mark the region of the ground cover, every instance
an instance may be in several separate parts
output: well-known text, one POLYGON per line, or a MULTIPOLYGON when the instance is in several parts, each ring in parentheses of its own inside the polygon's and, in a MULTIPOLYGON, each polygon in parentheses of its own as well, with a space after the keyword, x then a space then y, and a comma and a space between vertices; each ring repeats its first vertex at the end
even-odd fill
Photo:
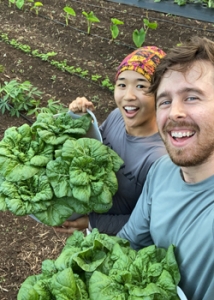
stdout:
MULTIPOLYGON (((20 83, 28 80, 35 87, 42 91, 42 105, 46 106, 49 99, 57 99, 66 106, 78 96, 85 96, 94 101, 96 108, 96 116, 100 124, 115 106, 112 92, 109 86, 113 85, 116 68, 120 61, 135 48, 132 38, 132 32, 136 29, 141 30, 143 18, 148 18, 150 22, 158 22, 157 30, 149 30, 144 45, 154 44, 162 48, 166 51, 174 45, 193 35, 205 36, 214 40, 214 24, 174 16, 111 2, 94 0, 82 1, 70 1, 68 5, 76 11, 76 17, 70 17, 68 26, 65 26, 65 14, 63 9, 69 2, 62 0, 44 0, 38 16, 27 5, 22 11, 13 6, 9 8, 7 0, 0 1, 0 17, 1 23, 0 36, 0 63, 3 67, 0 77, 0 86, 14 79, 20 83), (115 42, 111 41, 110 22, 111 18, 116 18, 123 21, 125 25, 119 25, 120 32, 115 42), (81 11, 92 12, 100 19, 100 23, 92 23, 91 34, 87 35, 87 23, 81 11), (36 57, 33 53, 47 54, 52 52, 58 53, 56 55, 45 60, 40 57, 36 57), (75 67, 75 74, 70 74, 64 66, 75 67), (30 52, 26 53, 27 48, 22 46, 30 46, 30 52), (51 64, 51 60, 55 60, 55 64, 51 64), (98 78, 97 82, 91 78, 98 78)), ((41 261, 47 258, 56 258, 63 248, 66 236, 56 234, 53 228, 38 223, 29 217, 15 217, 7 212, 0 212, 0 300, 12 300, 16 299, 17 292, 21 284, 28 275, 40 273, 41 261)), ((20 118, 10 116, 9 111, 0 116, 0 138, 2 138, 5 130, 9 127, 34 122, 34 115, 28 116, 24 112, 20 118)))

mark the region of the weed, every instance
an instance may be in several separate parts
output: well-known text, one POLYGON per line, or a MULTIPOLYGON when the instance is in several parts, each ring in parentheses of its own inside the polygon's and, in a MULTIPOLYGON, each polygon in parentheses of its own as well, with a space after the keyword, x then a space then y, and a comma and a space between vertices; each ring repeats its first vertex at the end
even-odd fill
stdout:
POLYGON ((52 75, 51 78, 52 81, 55 82, 57 76, 56 75, 52 75))

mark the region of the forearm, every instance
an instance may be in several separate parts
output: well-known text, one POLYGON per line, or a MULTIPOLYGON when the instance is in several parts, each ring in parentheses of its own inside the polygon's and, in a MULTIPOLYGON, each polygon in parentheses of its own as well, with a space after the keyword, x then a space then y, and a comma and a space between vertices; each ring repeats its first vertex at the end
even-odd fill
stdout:
POLYGON ((116 215, 102 214, 98 214, 93 212, 89 214, 89 219, 92 230, 93 228, 97 228, 101 234, 102 233, 103 233, 111 235, 116 235, 120 230, 127 222, 130 216, 131 215, 116 215))

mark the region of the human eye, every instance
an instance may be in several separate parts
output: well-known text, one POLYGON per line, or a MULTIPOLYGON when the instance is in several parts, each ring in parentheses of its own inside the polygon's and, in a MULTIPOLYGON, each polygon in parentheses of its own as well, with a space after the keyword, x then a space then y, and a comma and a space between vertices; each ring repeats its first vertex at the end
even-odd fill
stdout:
POLYGON ((140 89, 146 88, 144 87, 146 86, 141 83, 140 83, 135 86, 140 89))
POLYGON ((188 96, 186 99, 187 102, 192 102, 198 100, 199 98, 195 96, 188 96))
POLYGON ((117 87, 124 88, 127 86, 123 83, 119 83, 118 82, 117 87))
POLYGON ((147 92, 149 88, 149 85, 140 83, 141 84, 137 84, 136 87, 138 90, 142 90, 143 92, 147 92))
POLYGON ((165 107, 170 105, 171 104, 171 100, 160 100, 162 101, 158 101, 157 104, 158 107, 165 107))

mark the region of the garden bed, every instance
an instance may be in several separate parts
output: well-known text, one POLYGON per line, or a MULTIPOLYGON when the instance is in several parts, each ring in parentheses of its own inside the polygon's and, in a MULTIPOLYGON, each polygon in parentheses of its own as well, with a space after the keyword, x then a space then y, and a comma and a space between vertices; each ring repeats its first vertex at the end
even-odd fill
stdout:
MULTIPOLYGON (((193 35, 205 36, 214 40, 214 28, 213 24, 152 11, 112 2, 92 0, 84 1, 70 1, 68 5, 76 11, 76 17, 70 17, 68 26, 65 26, 64 8, 68 2, 63 0, 44 0, 38 16, 27 6, 21 11, 14 6, 8 7, 8 1, 0 1, 1 34, 0 45, 0 64, 5 68, 0 74, 0 81, 1 85, 14 79, 19 82, 30 81, 32 85, 40 90, 43 94, 41 104, 46 107, 48 99, 58 100, 66 106, 78 96, 86 96, 95 103, 98 122, 102 122, 115 107, 112 91, 106 83, 114 84, 114 77, 117 66, 122 59, 135 48, 132 38, 132 32, 142 27, 142 18, 148 18, 150 22, 157 22, 158 26, 156 30, 149 29, 144 45, 154 44, 162 48, 166 51, 174 45, 193 35), (119 25, 120 32, 116 41, 112 41, 110 29, 111 18, 116 18, 123 21, 125 25, 119 25), (101 22, 92 24, 90 36, 87 32, 87 23, 81 11, 92 12, 99 18, 101 22), (53 52, 58 54, 46 60, 31 55, 36 49, 41 55, 53 52), (59 66, 63 62, 70 67, 79 68, 80 72, 76 71, 74 75, 59 66), (30 52, 25 52, 23 45, 30 47, 30 52), (58 66, 52 64, 51 60, 58 61, 58 66), (97 81, 91 79, 100 77, 97 81)), ((56 258, 64 246, 65 235, 57 235, 53 229, 38 223, 29 217, 15 217, 11 214, 6 212, 0 212, 0 238, 1 242, 0 257, 0 300, 12 300, 16 299, 17 292, 21 284, 27 276, 40 272, 41 262, 47 258, 56 258)), ((0 138, 8 127, 34 122, 35 115, 27 116, 25 111, 20 118, 12 117, 8 111, 0 117, 0 138)))

